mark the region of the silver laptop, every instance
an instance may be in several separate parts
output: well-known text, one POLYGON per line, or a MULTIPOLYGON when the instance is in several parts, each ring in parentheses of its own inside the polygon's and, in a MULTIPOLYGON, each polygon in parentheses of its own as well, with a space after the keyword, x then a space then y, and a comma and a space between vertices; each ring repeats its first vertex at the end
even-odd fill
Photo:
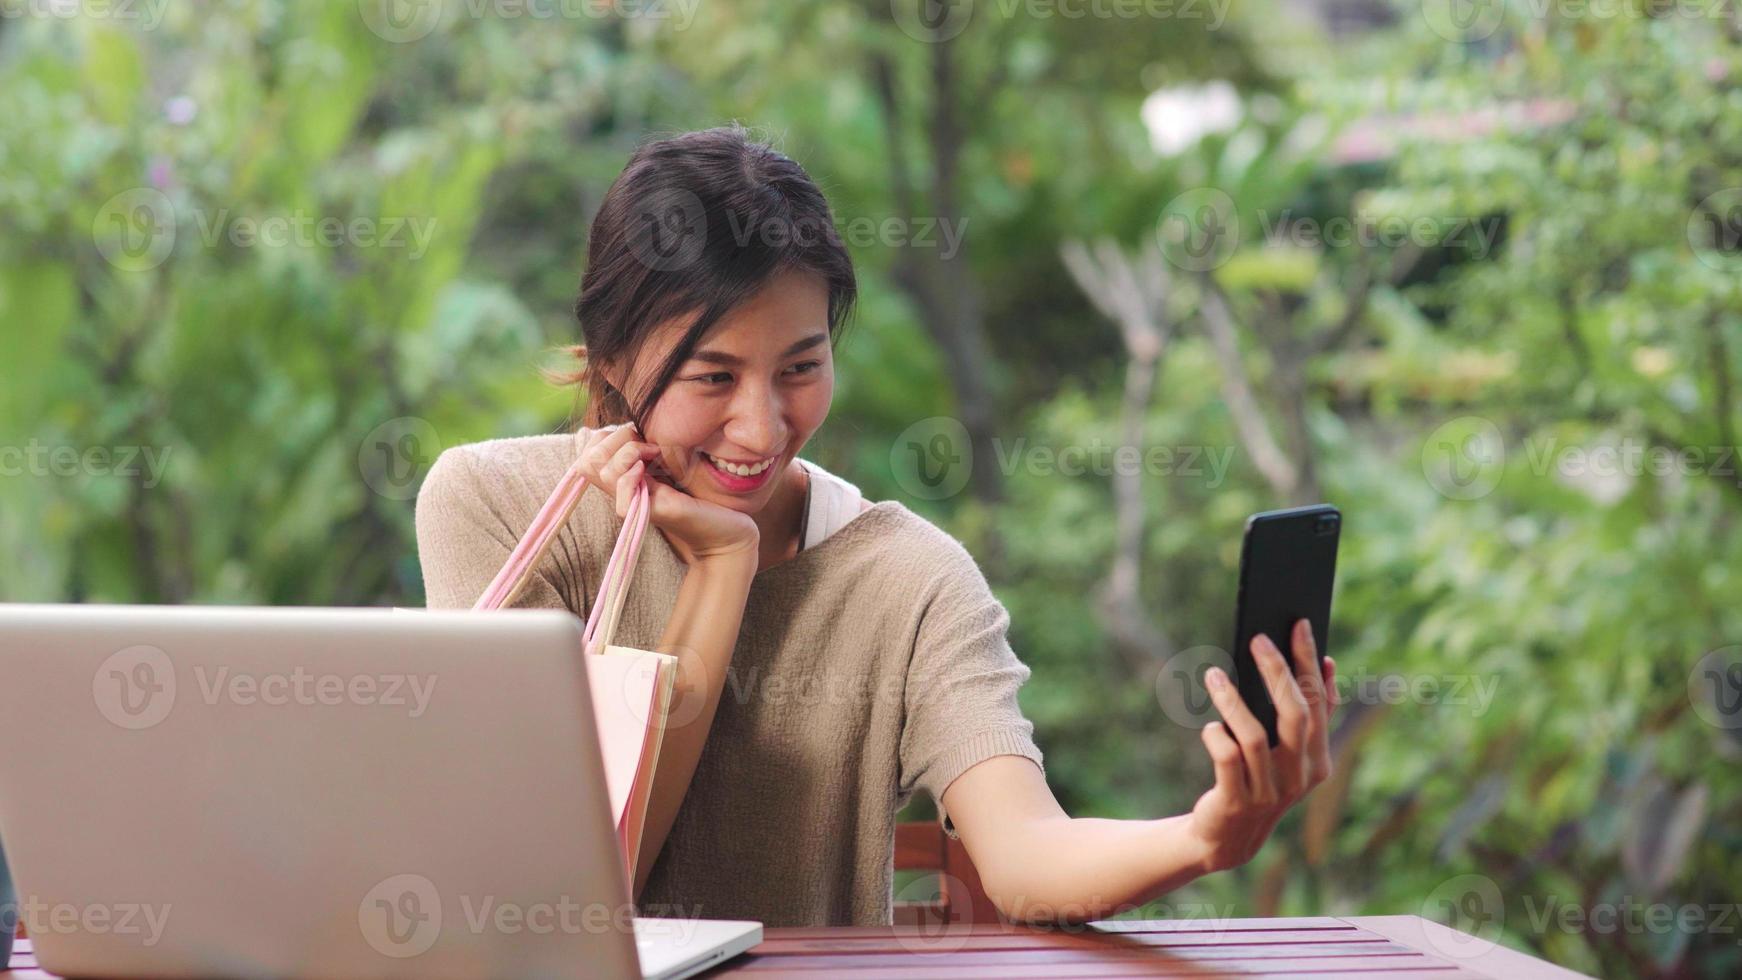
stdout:
POLYGON ((240 977, 687 977, 761 942, 759 922, 707 920, 707 908, 683 909, 684 918, 636 918, 610 814, 576 618, 561 611, 446 612, 348 609, 0 605, 0 829, 19 894, 19 914, 45 970, 67 976, 240 977))

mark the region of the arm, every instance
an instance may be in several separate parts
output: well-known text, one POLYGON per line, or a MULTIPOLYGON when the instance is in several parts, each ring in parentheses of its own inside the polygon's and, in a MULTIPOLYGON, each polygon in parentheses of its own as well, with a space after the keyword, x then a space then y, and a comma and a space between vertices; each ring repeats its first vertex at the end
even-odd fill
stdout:
POLYGON ((632 891, 637 901, 678 813, 705 744, 718 704, 740 627, 747 596, 757 565, 757 554, 754 548, 745 553, 700 560, 688 568, 658 650, 678 656, 679 668, 667 727, 661 744, 632 891))
POLYGON ((1184 815, 1155 820, 1070 818, 1053 796, 1040 769, 1026 758, 1001 755, 979 763, 959 777, 945 793, 945 805, 991 899, 1005 917, 1017 921, 1085 921, 1111 916, 1187 883, 1210 870, 1205 849, 1191 838, 1184 815))
POLYGON ((1155 820, 1071 819, 1055 800, 1039 768, 1026 759, 1004 756, 987 759, 962 774, 945 790, 943 802, 994 904, 1009 920, 1083 922, 1125 911, 1207 873, 1243 864, 1254 855, 1288 808, 1329 775, 1328 732, 1329 691, 1334 690, 1334 663, 1327 659, 1321 676, 1309 629, 1295 630, 1293 675, 1279 651, 1262 635, 1254 641, 1254 652, 1277 707, 1280 742, 1275 749, 1224 673, 1213 669, 1206 678, 1223 721, 1205 726, 1202 739, 1215 764, 1216 785, 1201 797, 1191 813, 1155 820))

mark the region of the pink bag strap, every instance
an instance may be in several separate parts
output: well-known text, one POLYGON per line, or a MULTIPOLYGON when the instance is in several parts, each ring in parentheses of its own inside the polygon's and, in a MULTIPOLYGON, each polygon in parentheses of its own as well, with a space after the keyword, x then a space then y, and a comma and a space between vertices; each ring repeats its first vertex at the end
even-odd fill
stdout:
MULTIPOLYGON (((587 483, 578 461, 566 471, 500 570, 472 609, 493 610, 508 606, 521 592, 583 496, 587 483)), ((614 636, 650 517, 649 490, 644 480, 637 486, 592 607, 584 635, 584 648, 587 653, 601 653, 614 636)))
POLYGON ((590 653, 603 653, 613 639, 640 554, 642 541, 650 518, 650 492, 644 479, 635 488, 620 532, 601 582, 598 594, 590 612, 584 636, 584 649, 590 653))

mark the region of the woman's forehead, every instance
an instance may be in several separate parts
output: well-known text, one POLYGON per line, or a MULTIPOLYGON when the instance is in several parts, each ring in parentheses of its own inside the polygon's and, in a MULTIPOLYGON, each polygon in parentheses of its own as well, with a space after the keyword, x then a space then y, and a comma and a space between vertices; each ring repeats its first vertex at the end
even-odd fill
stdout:
MULTIPOLYGON (((799 340, 828 329, 828 296, 826 284, 818 276, 793 271, 777 277, 750 298, 724 315, 703 334, 696 346, 697 350, 708 349, 726 352, 748 359, 765 354, 777 354, 799 340)), ((700 311, 692 311, 657 324, 651 331, 644 351, 661 362, 679 343, 700 315, 700 311)))

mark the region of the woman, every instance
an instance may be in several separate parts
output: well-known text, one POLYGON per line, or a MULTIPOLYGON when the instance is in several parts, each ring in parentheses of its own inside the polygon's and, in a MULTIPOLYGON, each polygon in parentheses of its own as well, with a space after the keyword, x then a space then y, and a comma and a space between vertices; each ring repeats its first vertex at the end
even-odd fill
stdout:
POLYGON ((1006 643, 1007 614, 957 541, 895 502, 866 503, 852 486, 797 456, 828 415, 834 383, 832 345, 855 300, 855 276, 822 193, 798 164, 736 129, 715 129, 644 144, 606 194, 592 226, 577 313, 585 337, 586 426, 573 434, 497 440, 443 452, 422 487, 416 514, 429 606, 469 608, 491 580, 565 468, 580 455, 591 490, 516 605, 567 608, 584 617, 636 483, 649 482, 652 525, 616 642, 679 655, 680 678, 647 819, 635 893, 645 912, 759 920, 769 925, 888 924, 895 812, 918 790, 928 791, 963 841, 994 903, 1010 919, 1079 921, 1106 915, 1252 857, 1287 808, 1328 775, 1327 712, 1334 667, 1316 668, 1310 633, 1296 630, 1293 666, 1263 638, 1254 649, 1279 706, 1281 742, 1274 750, 1224 674, 1212 671, 1208 683, 1223 720, 1202 730, 1217 781, 1188 814, 1157 820, 1070 819, 1051 794, 1016 692, 1030 674, 1006 643))

